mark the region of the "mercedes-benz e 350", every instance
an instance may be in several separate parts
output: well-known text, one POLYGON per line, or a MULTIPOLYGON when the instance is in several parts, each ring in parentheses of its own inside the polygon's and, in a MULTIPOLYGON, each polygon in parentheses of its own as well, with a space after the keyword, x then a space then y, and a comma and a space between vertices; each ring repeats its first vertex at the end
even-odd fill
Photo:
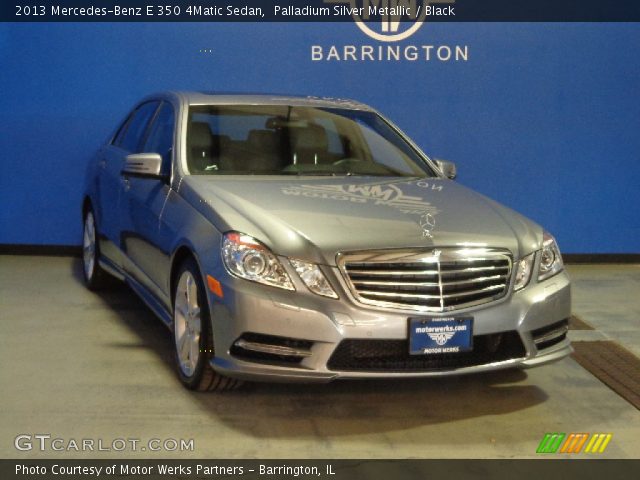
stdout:
POLYGON ((151 96, 139 102, 90 162, 82 208, 84 275, 89 288, 98 289, 111 275, 125 281, 172 331, 177 373, 186 387, 203 391, 234 388, 242 379, 282 381, 329 381, 342 378, 435 376, 539 365, 566 357, 572 350, 567 336, 571 285, 554 238, 533 221, 455 182, 456 168, 449 162, 431 159, 386 118, 368 106, 349 100, 260 95, 233 95, 176 92, 151 96))

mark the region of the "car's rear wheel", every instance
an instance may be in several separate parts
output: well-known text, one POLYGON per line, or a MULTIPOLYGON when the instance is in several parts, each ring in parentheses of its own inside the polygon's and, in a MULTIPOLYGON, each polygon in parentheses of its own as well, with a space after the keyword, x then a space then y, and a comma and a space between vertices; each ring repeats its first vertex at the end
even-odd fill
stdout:
POLYGON ((174 324, 173 332, 176 364, 180 380, 189 389, 201 391, 220 391, 233 389, 240 385, 240 381, 222 375, 214 371, 209 362, 214 356, 213 337, 210 316, 205 291, 198 266, 193 259, 189 257, 180 267, 177 272, 173 298, 174 310, 173 314, 174 324))
POLYGON ((99 263, 100 255, 99 244, 97 240, 98 236, 97 224, 93 212, 90 208, 85 214, 84 218, 83 239, 83 272, 86 286, 91 290, 98 290, 108 285, 109 281, 109 275, 101 267, 99 263))

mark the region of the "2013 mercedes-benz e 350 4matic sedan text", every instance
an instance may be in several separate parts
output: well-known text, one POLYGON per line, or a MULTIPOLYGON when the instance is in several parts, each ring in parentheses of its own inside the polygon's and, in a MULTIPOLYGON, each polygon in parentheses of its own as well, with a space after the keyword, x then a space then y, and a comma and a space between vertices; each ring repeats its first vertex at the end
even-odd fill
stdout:
POLYGON ((234 387, 240 379, 292 381, 329 381, 337 378, 430 376, 475 372, 510 367, 529 367, 560 359, 572 352, 567 333, 570 310, 570 285, 555 239, 532 221, 454 182, 454 164, 430 159, 391 123, 365 104, 342 100, 277 96, 233 95, 176 92, 150 96, 138 104, 97 153, 88 170, 82 212, 84 224, 84 271, 88 288, 99 288, 108 273, 125 281, 173 332, 177 371, 182 382, 191 389, 216 390, 234 387))

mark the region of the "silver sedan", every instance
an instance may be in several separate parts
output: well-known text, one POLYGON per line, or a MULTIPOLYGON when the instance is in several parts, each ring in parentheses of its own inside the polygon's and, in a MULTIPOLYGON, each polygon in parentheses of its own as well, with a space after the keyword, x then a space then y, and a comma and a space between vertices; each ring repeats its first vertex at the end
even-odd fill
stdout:
POLYGON ((266 96, 173 92, 148 97, 135 106, 89 163, 82 209, 85 280, 90 289, 102 288, 111 275, 128 283, 173 333, 177 373, 186 387, 199 390, 222 390, 236 387, 242 379, 276 381, 329 381, 341 378, 438 376, 513 367, 531 367, 563 358, 572 351, 566 334, 570 312, 570 285, 555 239, 534 222, 453 181, 457 171, 452 163, 429 158, 395 126, 372 108, 353 101, 307 97, 266 96))

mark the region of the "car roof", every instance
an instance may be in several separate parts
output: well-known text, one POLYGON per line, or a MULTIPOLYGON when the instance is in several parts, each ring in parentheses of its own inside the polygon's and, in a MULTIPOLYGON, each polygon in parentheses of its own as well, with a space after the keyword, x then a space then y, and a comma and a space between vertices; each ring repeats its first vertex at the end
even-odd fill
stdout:
POLYGON ((359 110, 374 111, 371 107, 356 101, 348 99, 308 96, 257 93, 206 92, 184 91, 165 92, 165 94, 177 96, 182 102, 188 105, 274 105, 303 106, 327 108, 337 108, 359 110))

